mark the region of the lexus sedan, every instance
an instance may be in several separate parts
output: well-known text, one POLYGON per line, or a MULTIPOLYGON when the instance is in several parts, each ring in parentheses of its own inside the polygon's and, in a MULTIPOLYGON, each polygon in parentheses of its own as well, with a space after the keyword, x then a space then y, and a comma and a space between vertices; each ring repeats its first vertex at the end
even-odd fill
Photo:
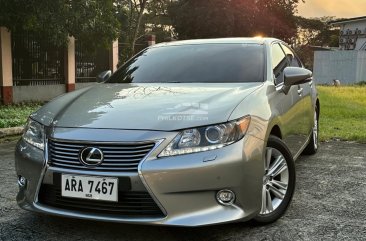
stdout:
POLYGON ((16 147, 15 158, 19 189, 17 201, 21 208, 42 213, 74 218, 128 223, 185 226, 196 226, 252 220, 260 224, 271 223, 282 216, 291 202, 295 187, 295 171, 294 162, 302 153, 315 154, 318 148, 318 123, 320 106, 311 71, 307 70, 292 49, 285 42, 270 38, 230 38, 220 39, 179 41, 151 46, 130 59, 112 75, 108 70, 98 76, 99 84, 66 94, 51 101, 30 116, 23 135, 16 147))

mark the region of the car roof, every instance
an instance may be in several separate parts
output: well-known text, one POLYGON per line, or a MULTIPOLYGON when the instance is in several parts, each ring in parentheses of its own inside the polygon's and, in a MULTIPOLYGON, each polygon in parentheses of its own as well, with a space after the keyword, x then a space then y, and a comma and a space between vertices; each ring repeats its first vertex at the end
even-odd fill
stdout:
POLYGON ((239 37, 237 38, 223 38, 203 39, 183 40, 179 41, 165 42, 161 43, 151 46, 152 47, 176 46, 187 45, 191 45, 210 44, 261 44, 259 45, 269 44, 275 41, 280 41, 280 40, 273 38, 269 38, 255 37, 249 38, 239 37))

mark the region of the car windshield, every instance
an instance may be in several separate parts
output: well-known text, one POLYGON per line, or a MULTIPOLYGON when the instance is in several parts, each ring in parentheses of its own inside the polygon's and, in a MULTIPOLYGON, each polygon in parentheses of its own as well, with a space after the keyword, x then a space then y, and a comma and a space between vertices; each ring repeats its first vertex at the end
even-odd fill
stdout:
POLYGON ((155 47, 146 49, 135 56, 122 66, 106 83, 227 83, 254 82, 262 82, 264 79, 264 46, 257 44, 195 44, 191 45, 182 45, 155 47))

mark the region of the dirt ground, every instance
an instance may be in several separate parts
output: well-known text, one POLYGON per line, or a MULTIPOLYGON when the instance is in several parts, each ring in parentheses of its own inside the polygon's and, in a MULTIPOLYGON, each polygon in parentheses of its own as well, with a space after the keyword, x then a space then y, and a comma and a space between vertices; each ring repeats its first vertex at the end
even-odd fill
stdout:
POLYGON ((314 156, 303 156, 296 162, 297 178, 297 186, 291 206, 285 216, 275 223, 267 226, 260 227, 247 223, 240 223, 197 228, 180 228, 132 225, 78 220, 42 215, 29 212, 19 209, 15 201, 17 188, 13 156, 15 142, 0 144, 0 240, 130 240, 157 240, 161 241, 170 240, 288 240, 366 240, 366 145, 347 142, 334 142, 322 143, 319 153, 314 156))

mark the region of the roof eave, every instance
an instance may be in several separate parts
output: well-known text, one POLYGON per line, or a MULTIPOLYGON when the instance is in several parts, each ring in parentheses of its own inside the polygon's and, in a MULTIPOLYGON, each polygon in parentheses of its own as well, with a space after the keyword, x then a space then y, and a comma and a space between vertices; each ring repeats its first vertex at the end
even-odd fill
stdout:
POLYGON ((330 22, 330 24, 335 26, 339 26, 344 24, 353 22, 366 21, 366 16, 361 17, 354 18, 339 20, 330 22))

